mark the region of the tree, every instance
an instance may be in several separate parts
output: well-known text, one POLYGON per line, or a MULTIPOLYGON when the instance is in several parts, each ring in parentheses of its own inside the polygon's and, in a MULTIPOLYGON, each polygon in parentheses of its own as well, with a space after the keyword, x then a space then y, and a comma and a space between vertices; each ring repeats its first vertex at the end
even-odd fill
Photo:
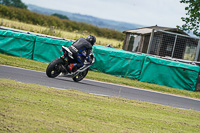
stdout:
POLYGON ((186 15, 188 16, 184 18, 184 17, 181 18, 183 22, 184 20, 185 24, 183 24, 181 29, 185 31, 193 31, 193 34, 200 37, 200 28, 199 30, 200 26, 200 0, 181 0, 180 3, 184 3, 189 5, 186 7, 185 8, 186 12, 187 11, 186 15))
POLYGON ((12 6, 20 8, 27 9, 27 6, 22 2, 20 1, 22 0, 0 0, 0 4, 2 4, 8 6, 12 6))
POLYGON ((65 19, 69 20, 70 19, 66 16, 59 14, 55 13, 51 15, 54 16, 55 16, 61 19, 65 19))

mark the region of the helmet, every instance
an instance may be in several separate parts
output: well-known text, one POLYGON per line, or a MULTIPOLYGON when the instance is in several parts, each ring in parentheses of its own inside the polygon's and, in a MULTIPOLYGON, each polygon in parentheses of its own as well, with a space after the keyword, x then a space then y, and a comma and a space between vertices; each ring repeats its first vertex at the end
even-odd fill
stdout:
POLYGON ((96 41, 96 40, 95 36, 91 35, 90 35, 85 39, 92 44, 93 46, 94 44, 96 41))

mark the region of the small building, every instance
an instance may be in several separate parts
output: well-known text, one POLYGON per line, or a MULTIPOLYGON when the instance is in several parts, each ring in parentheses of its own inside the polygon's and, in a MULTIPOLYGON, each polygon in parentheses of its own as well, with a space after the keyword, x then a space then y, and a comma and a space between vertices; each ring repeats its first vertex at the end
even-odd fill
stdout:
POLYGON ((123 46, 123 50, 139 53, 144 53, 152 55, 156 55, 156 56, 173 58, 182 60, 195 61, 200 61, 200 49, 200 39, 198 38, 191 37, 180 29, 176 28, 161 27, 156 25, 156 26, 140 28, 138 29, 134 29, 125 31, 122 33, 125 33, 125 38, 123 46))

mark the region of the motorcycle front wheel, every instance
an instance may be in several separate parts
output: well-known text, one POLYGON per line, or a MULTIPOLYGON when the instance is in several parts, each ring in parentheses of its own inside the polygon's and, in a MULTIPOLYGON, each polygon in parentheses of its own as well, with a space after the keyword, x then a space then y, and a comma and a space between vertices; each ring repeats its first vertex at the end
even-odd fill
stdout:
POLYGON ((54 78, 58 76, 61 72, 61 65, 63 64, 63 60, 59 58, 55 59, 54 59, 48 66, 46 70, 46 75, 51 78, 54 78))
POLYGON ((87 74, 89 69, 84 70, 86 71, 81 72, 76 76, 72 79, 76 82, 77 82, 81 81, 84 77, 85 79, 85 77, 87 74))

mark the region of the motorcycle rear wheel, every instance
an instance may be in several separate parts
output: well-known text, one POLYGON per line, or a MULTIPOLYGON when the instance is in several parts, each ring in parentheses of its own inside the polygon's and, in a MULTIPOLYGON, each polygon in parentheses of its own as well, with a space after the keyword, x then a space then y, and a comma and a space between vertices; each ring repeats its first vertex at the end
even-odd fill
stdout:
POLYGON ((51 78, 54 78, 58 76, 61 72, 61 65, 63 64, 63 60, 59 58, 55 59, 54 59, 48 66, 46 70, 46 75, 51 78))
POLYGON ((87 74, 89 69, 86 69, 86 70, 80 73, 72 79, 76 82, 77 82, 81 81, 84 77, 85 79, 85 77, 87 74))

